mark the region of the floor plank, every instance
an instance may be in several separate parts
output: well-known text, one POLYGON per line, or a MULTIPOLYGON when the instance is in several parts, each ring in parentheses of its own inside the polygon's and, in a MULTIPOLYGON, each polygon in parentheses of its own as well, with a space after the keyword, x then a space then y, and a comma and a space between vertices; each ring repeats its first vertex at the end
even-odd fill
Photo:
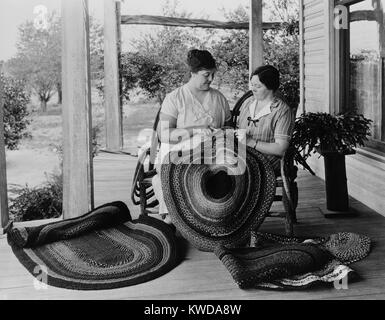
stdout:
MULTIPOLYGON (((218 299, 230 299, 234 300, 247 299, 263 300, 268 299, 275 300, 298 299, 302 300, 317 299, 385 299, 385 218, 354 199, 350 199, 350 204, 354 213, 351 217, 325 219, 322 213, 322 208, 325 202, 324 182, 300 170, 298 179, 299 191, 298 223, 295 227, 295 231, 298 236, 324 236, 343 231, 364 234, 370 237, 374 244, 370 255, 365 259, 351 266, 363 278, 358 281, 348 284, 348 290, 336 290, 333 285, 314 288, 303 291, 282 292, 261 290, 243 290, 239 289, 225 268, 214 254, 201 252, 187 245, 185 260, 173 270, 160 278, 135 286, 111 290, 93 291, 77 291, 51 287, 37 289, 34 285, 34 279, 14 256, 4 236, 0 237, 0 299, 119 299, 144 299, 167 300, 177 299, 188 300, 201 299, 205 300, 218 299)), ((100 153, 94 160, 95 184, 95 206, 114 201, 125 201, 135 219, 139 214, 138 208, 131 203, 130 197, 132 178, 135 169, 137 158, 127 155, 119 155, 100 153)), ((272 218, 265 221, 259 231, 278 233, 284 233, 282 220, 272 218)))

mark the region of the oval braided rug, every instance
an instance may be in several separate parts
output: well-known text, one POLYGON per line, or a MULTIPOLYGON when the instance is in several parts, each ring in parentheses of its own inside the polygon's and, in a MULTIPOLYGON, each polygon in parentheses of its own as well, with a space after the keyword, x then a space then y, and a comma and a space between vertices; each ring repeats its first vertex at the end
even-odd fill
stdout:
POLYGON ((166 223, 154 218, 141 216, 138 220, 132 221, 127 207, 122 203, 111 203, 98 208, 91 212, 81 217, 53 223, 45 227, 14 229, 8 234, 8 240, 16 256, 32 275, 49 285, 70 289, 87 290, 110 289, 138 284, 161 276, 175 267, 178 262, 176 238, 173 231, 166 223), (20 241, 33 238, 34 242, 27 245, 27 241, 20 241), (51 239, 42 243, 39 239, 51 239), (111 220, 116 222, 112 227, 111 220))
POLYGON ((247 148, 246 159, 238 154, 238 150, 220 140, 226 137, 222 135, 216 135, 211 144, 203 142, 189 152, 180 153, 176 150, 170 152, 170 163, 162 164, 161 173, 162 187, 166 204, 173 222, 182 235, 201 251, 213 251, 219 245, 232 247, 240 244, 249 239, 251 229, 255 230, 261 225, 271 206, 275 192, 275 176, 272 168, 266 158, 260 153, 251 148, 247 148), (215 158, 221 152, 227 152, 228 158, 224 157, 225 161, 219 162, 215 158), (238 161, 236 166, 234 160, 238 161), (220 152, 215 152, 221 148, 220 152))

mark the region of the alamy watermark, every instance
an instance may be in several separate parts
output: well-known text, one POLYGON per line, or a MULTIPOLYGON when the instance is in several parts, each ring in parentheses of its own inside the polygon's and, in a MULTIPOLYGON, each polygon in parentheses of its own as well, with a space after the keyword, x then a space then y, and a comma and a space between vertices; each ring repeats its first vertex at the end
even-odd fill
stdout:
POLYGON ((348 277, 346 274, 346 276, 339 280, 334 281, 334 288, 337 290, 348 290, 348 277))
MULTIPOLYGON (((160 164, 191 164, 214 165, 225 165, 229 175, 240 175, 244 173, 246 169, 246 130, 240 129, 236 131, 232 129, 224 130, 218 130, 210 135, 202 134, 202 129, 193 129, 191 138, 188 129, 179 129, 179 137, 181 142, 168 144, 168 148, 160 148, 158 156, 155 160, 155 165, 160 164), (181 141, 183 137, 190 137, 190 138, 181 141), (234 135, 237 131, 237 137, 234 135), (202 150, 203 154, 199 151, 202 150)), ((157 133, 147 129, 140 132, 137 141, 148 145, 153 138, 157 139, 157 133)), ((169 124, 165 121, 160 123, 161 128, 165 128, 162 132, 162 141, 171 141, 169 124)))
POLYGON ((38 290, 43 290, 48 288, 48 268, 44 265, 37 265, 33 270, 33 274, 35 277, 33 280, 33 284, 35 289, 38 290))
POLYGON ((349 18, 348 9, 346 6, 342 5, 337 5, 334 9, 334 28, 338 30, 342 29, 347 30, 349 26, 349 18))

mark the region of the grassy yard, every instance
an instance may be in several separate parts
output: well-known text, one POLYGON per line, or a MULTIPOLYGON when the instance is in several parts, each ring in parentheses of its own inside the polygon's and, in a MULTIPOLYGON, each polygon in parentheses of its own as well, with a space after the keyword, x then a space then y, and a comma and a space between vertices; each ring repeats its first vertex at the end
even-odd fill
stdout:
MULTIPOLYGON (((9 188, 11 189, 16 186, 25 186, 26 184, 31 187, 39 185, 45 182, 48 176, 52 173, 58 172, 60 161, 57 151, 62 144, 62 117, 61 106, 56 103, 57 99, 55 97, 48 104, 47 112, 43 113, 39 110, 39 102, 33 97, 28 107, 30 114, 30 118, 31 122, 28 128, 31 137, 22 140, 18 150, 7 150, 7 177, 9 188)), ((137 100, 123 106, 123 118, 124 148, 135 155, 140 144, 137 140, 138 135, 141 130, 146 128, 151 129, 158 107, 157 103, 148 101, 137 100)), ((100 150, 105 148, 105 133, 104 118, 105 114, 102 100, 95 89, 92 93, 92 102, 93 126, 99 126, 98 142, 100 150)), ((14 195, 10 192, 11 200, 14 195)))

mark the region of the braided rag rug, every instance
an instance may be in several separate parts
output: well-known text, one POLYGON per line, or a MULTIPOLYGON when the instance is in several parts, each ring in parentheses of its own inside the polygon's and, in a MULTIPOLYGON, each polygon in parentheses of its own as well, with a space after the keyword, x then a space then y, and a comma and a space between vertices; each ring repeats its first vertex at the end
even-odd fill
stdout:
POLYGON ((143 216, 133 222, 128 207, 122 202, 114 202, 103 205, 80 217, 52 223, 43 226, 26 228, 14 228, 9 231, 7 238, 16 256, 32 275, 49 285, 70 289, 87 290, 109 289, 139 284, 161 276, 175 267, 178 262, 178 251, 176 239, 173 231, 167 224, 157 219, 143 216))
POLYGON ((177 148, 170 151, 168 161, 161 166, 161 179, 164 198, 173 223, 182 235, 199 250, 214 252, 230 273, 240 288, 298 289, 309 287, 317 283, 338 281, 354 272, 346 265, 367 256, 370 249, 370 238, 353 234, 332 235, 328 238, 310 239, 288 238, 270 235, 261 236, 264 241, 263 246, 245 248, 241 246, 249 239, 251 230, 257 230, 269 212, 275 192, 275 177, 272 167, 264 155, 251 148, 247 148, 244 155, 239 149, 243 146, 232 140, 233 131, 227 129, 225 133, 221 131, 198 143, 191 142, 190 146, 177 148))
POLYGON ((173 150, 169 153, 168 163, 162 162, 161 171, 161 179, 164 198, 173 223, 183 236, 200 250, 213 252, 217 246, 234 247, 249 240, 250 231, 258 229, 268 213, 273 201, 275 192, 275 177, 273 169, 266 158, 259 152, 236 142, 233 129, 218 132, 211 137, 182 152, 177 149, 173 150))
POLYGON ((256 288, 282 290, 305 289, 318 284, 340 281, 345 278, 351 280, 359 277, 348 265, 366 257, 370 253, 371 240, 366 236, 343 232, 324 237, 313 238, 309 237, 290 237, 266 233, 252 232, 252 240, 251 247, 245 248, 230 249, 222 247, 218 247, 215 252, 228 270, 240 288, 256 288), (258 239, 257 244, 254 242, 258 239))

